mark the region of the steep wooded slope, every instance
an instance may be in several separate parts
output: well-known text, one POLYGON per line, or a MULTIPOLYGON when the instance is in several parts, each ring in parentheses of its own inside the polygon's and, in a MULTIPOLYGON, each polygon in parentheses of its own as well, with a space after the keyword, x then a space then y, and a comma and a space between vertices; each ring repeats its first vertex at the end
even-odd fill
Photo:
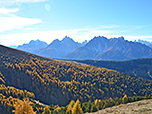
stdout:
POLYGON ((148 58, 150 59, 146 58, 148 59, 139 59, 127 61, 105 61, 89 60, 83 60, 85 61, 81 60, 76 62, 78 62, 87 64, 96 66, 101 67, 107 68, 110 69, 116 70, 120 72, 122 72, 129 75, 133 75, 137 77, 143 77, 141 78, 152 80, 152 59, 148 58))
POLYGON ((0 66, 1 78, 5 81, 5 85, 13 86, 20 89, 25 89, 34 93, 35 94, 35 98, 45 103, 50 104, 66 105, 72 99, 77 100, 75 99, 80 99, 81 102, 86 102, 84 101, 99 99, 103 99, 111 97, 121 97, 125 94, 130 96, 139 95, 152 95, 152 82, 141 78, 132 77, 128 75, 125 75, 116 71, 103 68, 97 68, 93 66, 87 65, 71 64, 73 63, 58 60, 58 61, 34 55, 24 52, 9 48, 8 47, 0 46, 0 66))

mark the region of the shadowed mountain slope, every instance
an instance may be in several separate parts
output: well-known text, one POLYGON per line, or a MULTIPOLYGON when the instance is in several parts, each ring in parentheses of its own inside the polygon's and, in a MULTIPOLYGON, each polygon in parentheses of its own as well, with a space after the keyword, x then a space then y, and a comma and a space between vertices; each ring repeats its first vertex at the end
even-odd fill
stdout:
POLYGON ((107 68, 110 69, 116 70, 120 72, 122 72, 129 75, 133 75, 137 77, 143 77, 141 78, 152 80, 152 59, 148 58, 150 59, 140 59, 125 61, 105 61, 89 60, 77 60, 77 62, 83 63, 96 66, 101 67, 107 68))
POLYGON ((79 48, 72 52, 68 54, 64 57, 65 59, 80 60, 90 60, 88 59, 95 60, 114 60, 118 61, 134 59, 143 58, 152 58, 152 49, 149 47, 143 44, 135 42, 133 42, 125 40, 124 39, 123 37, 118 38, 114 38, 108 39, 107 38, 102 36, 103 37, 98 36, 100 37, 95 37, 91 40, 84 46, 79 48))
POLYGON ((62 59, 63 56, 82 46, 83 46, 83 44, 76 42, 72 39, 70 37, 64 36, 66 37, 61 40, 61 41, 57 39, 55 40, 45 48, 34 51, 35 54, 51 58, 55 58, 62 59))

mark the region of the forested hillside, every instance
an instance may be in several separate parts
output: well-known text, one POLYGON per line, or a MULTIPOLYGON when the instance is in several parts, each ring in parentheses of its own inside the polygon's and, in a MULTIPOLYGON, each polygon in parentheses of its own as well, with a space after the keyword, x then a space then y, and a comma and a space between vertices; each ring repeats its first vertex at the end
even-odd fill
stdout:
POLYGON ((12 111, 14 103, 19 99, 22 99, 26 97, 34 99, 35 97, 34 93, 30 92, 26 90, 17 89, 17 88, 9 86, 5 86, 5 85, 1 83, 0 86, 0 114, 12 114, 12 111))
MULTIPOLYGON (((125 94, 129 96, 137 96, 152 95, 152 81, 145 80, 141 78, 133 77, 116 71, 103 68, 99 68, 92 66, 88 65, 74 64, 71 62, 56 60, 45 58, 28 53, 9 48, 8 47, 0 46, 0 84, 6 86, 6 89, 8 86, 12 86, 20 90, 28 91, 34 94, 29 94, 36 99, 46 104, 51 104, 66 105, 71 101, 71 99, 75 100, 79 99, 82 103, 90 100, 93 101, 96 99, 104 99, 112 97, 121 97, 125 94)), ((5 94, 1 92, 3 95, 5 94)), ((25 96, 27 95, 22 95, 25 96)))
POLYGON ((141 77, 145 79, 152 80, 152 59, 148 58, 146 60, 146 58, 144 59, 140 59, 125 61, 105 61, 89 60, 77 60, 77 62, 84 63, 90 65, 96 66, 98 67, 102 67, 110 69, 116 70, 123 73, 130 75, 133 75, 137 77, 141 77))

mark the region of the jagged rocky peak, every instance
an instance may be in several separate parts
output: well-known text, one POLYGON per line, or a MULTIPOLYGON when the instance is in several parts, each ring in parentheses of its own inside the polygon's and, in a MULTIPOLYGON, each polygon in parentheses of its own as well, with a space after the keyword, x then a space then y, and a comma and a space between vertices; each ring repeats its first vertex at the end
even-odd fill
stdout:
POLYGON ((60 45, 61 41, 57 39, 53 40, 47 47, 48 48, 55 48, 56 46, 56 48, 60 45))
POLYGON ((32 40, 28 43, 30 44, 35 42, 36 41, 32 40))
POLYGON ((106 40, 107 38, 103 36, 96 36, 92 39, 102 39, 106 40))
POLYGON ((88 42, 87 45, 91 45, 97 43, 99 44, 104 42, 104 41, 108 40, 106 37, 102 36, 96 36, 88 42))
POLYGON ((35 40, 31 40, 29 43, 29 44, 33 44, 42 42, 44 42, 39 40, 39 39, 35 40))
POLYGON ((34 41, 39 42, 41 41, 38 39, 34 41))
POLYGON ((114 40, 121 41, 126 41, 122 35, 121 37, 117 37, 116 39, 116 37, 112 38, 110 38, 110 40, 114 40))
POLYGON ((102 36, 97 36, 99 37, 95 37, 86 44, 90 45, 95 44, 93 45, 104 43, 108 41, 108 39, 106 37, 102 36))
POLYGON ((125 40, 123 36, 119 37, 118 36, 118 40, 124 41, 125 40))
POLYGON ((135 41, 137 40, 133 41, 136 42, 147 45, 148 46, 151 48, 152 48, 152 42, 144 40, 142 40, 138 39, 140 40, 135 41))
POLYGON ((51 43, 51 44, 56 43, 61 41, 57 39, 56 39, 51 43))
POLYGON ((16 48, 24 51, 31 52, 32 54, 32 52, 41 48, 44 48, 48 46, 48 44, 46 42, 42 41, 41 42, 38 38, 37 40, 32 40, 28 43, 24 43, 23 45, 20 45, 16 48))
POLYGON ((77 51, 72 52, 66 55, 66 59, 78 59, 83 60, 88 59, 105 60, 118 60, 116 61, 122 60, 126 60, 142 58, 151 58, 152 56, 152 48, 151 50, 148 46, 140 44, 140 45, 137 43, 125 40, 124 37, 122 37, 107 39, 106 37, 102 36, 97 36, 99 37, 95 37, 91 40, 84 46, 81 48, 77 49, 77 51))
POLYGON ((47 46, 47 47, 37 51, 36 53, 40 54, 39 55, 51 58, 56 58, 60 59, 58 58, 62 59, 63 56, 82 46, 82 44, 74 41, 73 39, 67 36, 65 36, 62 40, 58 40, 58 39, 55 40, 47 46))
POLYGON ((73 41, 73 39, 67 36, 66 36, 60 41, 62 42, 73 41))
POLYGON ((86 40, 82 42, 82 45, 84 45, 88 43, 88 41, 86 40))

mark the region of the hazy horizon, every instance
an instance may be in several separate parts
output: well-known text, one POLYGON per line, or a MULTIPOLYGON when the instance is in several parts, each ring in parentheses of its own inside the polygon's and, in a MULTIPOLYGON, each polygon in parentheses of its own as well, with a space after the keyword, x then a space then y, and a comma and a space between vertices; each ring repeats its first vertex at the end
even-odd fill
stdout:
MULTIPOLYGON (((74 40, 73 38, 71 38, 70 36, 66 36, 60 39, 57 38, 53 40, 52 42, 49 43, 39 39, 31 40, 28 42, 27 43, 19 44, 18 45, 9 45, 9 47, 12 47, 12 48, 17 48, 18 46, 21 46, 25 44, 29 44, 31 41, 41 41, 47 43, 49 46, 55 40, 58 39, 59 41, 62 41, 65 37, 68 37, 72 39, 75 41, 76 43, 77 41, 74 40)), ((106 37, 106 36, 95 36, 89 40, 86 39, 86 40, 82 41, 82 42, 77 42, 82 44, 87 42, 88 43, 89 41, 96 37, 106 37, 107 39, 111 39, 111 38, 120 38, 120 37, 123 37, 124 38, 124 40, 127 40, 127 39, 124 38, 123 36, 120 36, 120 37, 110 37, 110 38, 106 37)), ((132 42, 137 42, 142 39, 137 39, 132 42)), ((142 41, 147 41, 147 40, 142 40, 142 41)), ((147 42, 151 43, 150 41, 147 42)), ((129 41, 129 40, 128 40, 129 41)))

